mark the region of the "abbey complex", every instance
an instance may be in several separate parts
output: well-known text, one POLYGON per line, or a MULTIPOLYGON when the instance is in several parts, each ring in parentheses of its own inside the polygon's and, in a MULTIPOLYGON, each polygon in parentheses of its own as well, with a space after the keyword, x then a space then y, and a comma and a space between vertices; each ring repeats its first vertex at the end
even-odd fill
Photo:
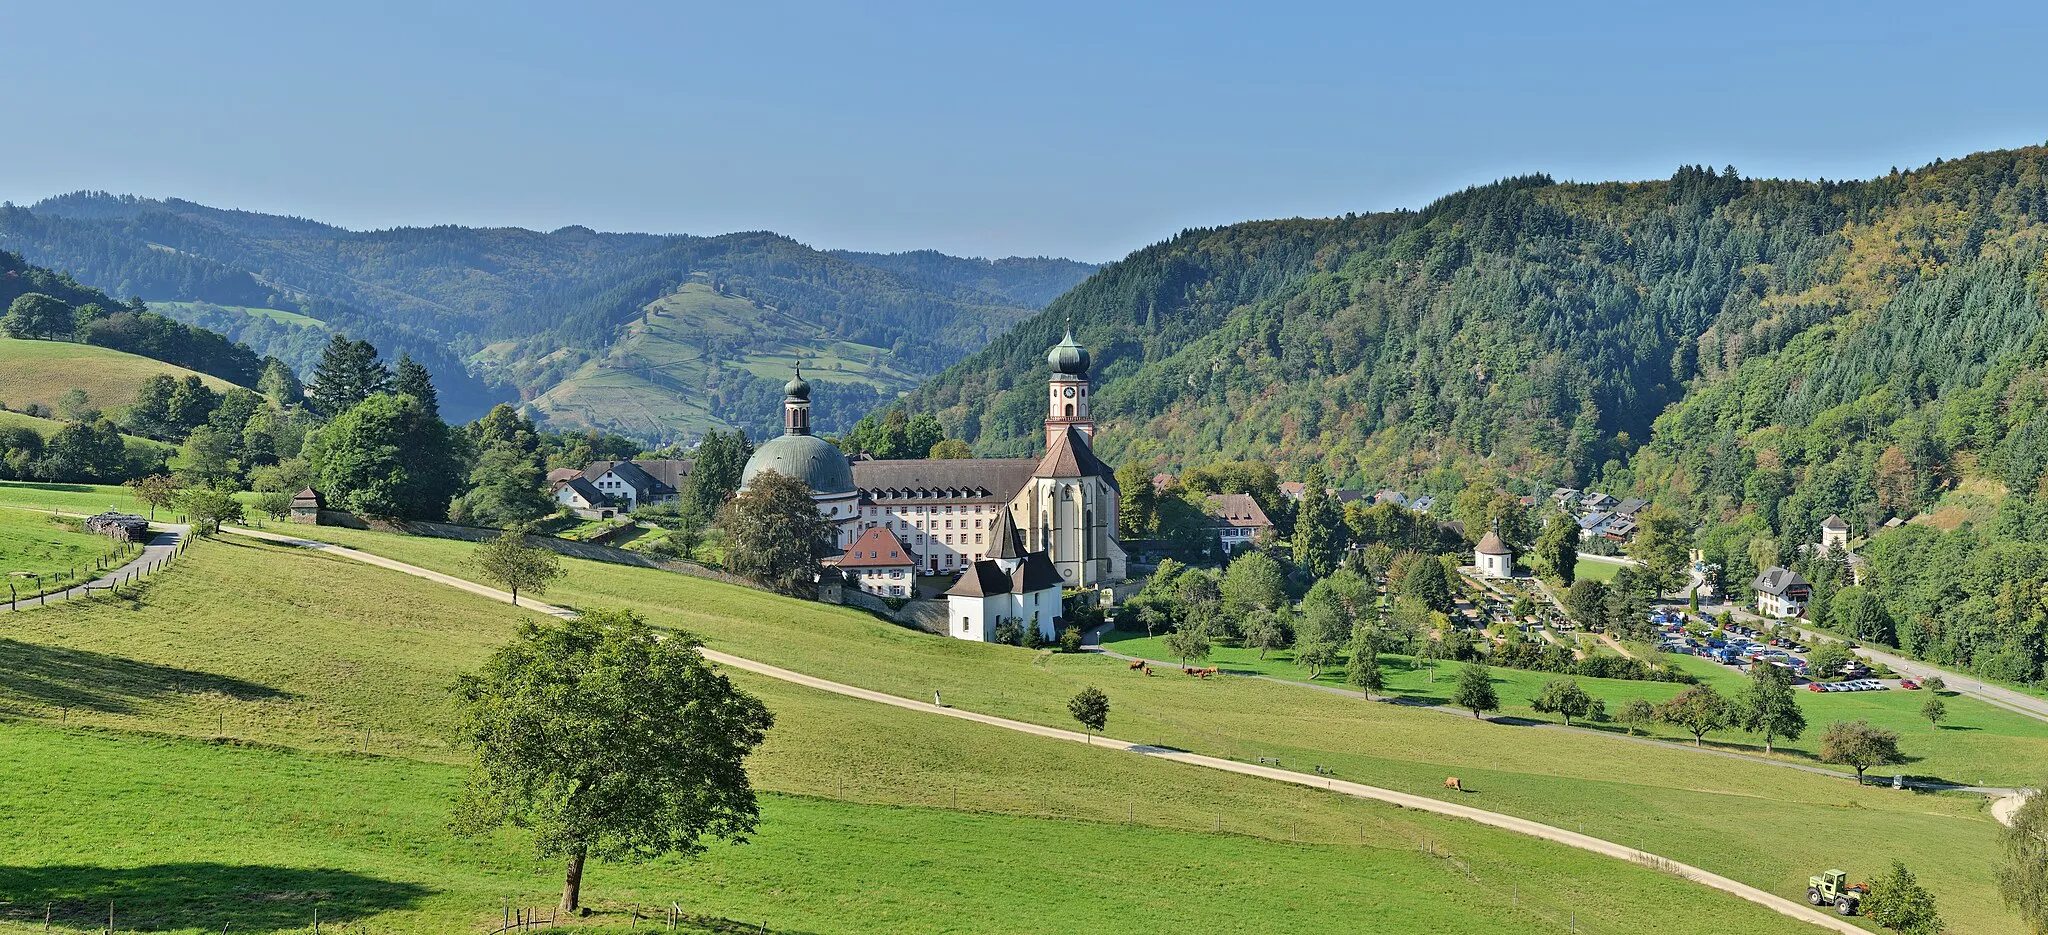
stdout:
POLYGON ((838 568, 852 586, 884 597, 914 597, 916 575, 961 575, 947 593, 950 636, 987 641, 1005 619, 1033 626, 1048 640, 1057 633, 1061 588, 1093 588, 1124 581, 1127 557, 1117 539, 1119 494, 1113 472, 1093 451, 1094 422, 1089 412, 1089 354, 1069 333, 1049 352, 1044 454, 1035 458, 926 460, 852 460, 835 445, 811 433, 810 386, 799 374, 784 387, 784 434, 761 445, 746 463, 742 488, 762 471, 774 471, 806 482, 821 513, 837 526, 838 568))

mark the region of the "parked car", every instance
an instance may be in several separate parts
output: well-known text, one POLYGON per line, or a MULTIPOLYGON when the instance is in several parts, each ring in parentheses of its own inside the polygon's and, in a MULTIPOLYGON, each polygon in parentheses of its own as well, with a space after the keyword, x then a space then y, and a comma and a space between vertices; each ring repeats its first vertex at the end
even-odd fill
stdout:
POLYGON ((1906 690, 1919 690, 1921 687, 1920 683, 1912 679, 1902 679, 1899 684, 1900 688, 1906 690))

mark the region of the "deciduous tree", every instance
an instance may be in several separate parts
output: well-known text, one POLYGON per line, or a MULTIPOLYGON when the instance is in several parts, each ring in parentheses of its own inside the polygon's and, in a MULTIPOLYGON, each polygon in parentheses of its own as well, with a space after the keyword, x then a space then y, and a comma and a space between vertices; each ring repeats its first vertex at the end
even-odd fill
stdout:
POLYGON ((1998 834, 2003 859, 1996 872, 2002 900, 2032 926, 2035 933, 2048 933, 2048 795, 2037 791, 2015 810, 1998 834))
POLYGON ((1110 704, 1105 694, 1093 686, 1082 689, 1070 700, 1068 706, 1071 715, 1088 732, 1091 742, 1093 735, 1105 729, 1110 708, 1110 704))
POLYGON ((1693 734, 1697 746, 1703 746, 1703 736, 1730 726, 1734 713, 1728 701, 1710 685, 1696 684, 1684 689, 1676 696, 1657 707, 1657 720, 1677 726, 1693 734))
POLYGON ((1902 935, 1941 935, 1943 923, 1937 911, 1933 894, 1921 885, 1901 861, 1893 860, 1888 870, 1872 882, 1870 891, 1861 902, 1860 909, 1869 919, 1902 935))
POLYGON ((1758 661, 1752 667, 1748 683, 1734 702, 1735 724, 1748 732, 1761 734, 1765 740, 1767 753, 1773 752, 1774 739, 1781 737, 1794 741, 1803 733, 1806 723, 1795 691, 1791 688, 1790 677, 1782 668, 1758 661))
POLYGON ((1539 696, 1531 700, 1532 709, 1540 713, 1557 713, 1561 715, 1566 725, 1570 726, 1574 718, 1584 718, 1592 712, 1595 701, 1574 679, 1560 678, 1547 681, 1539 696))
POLYGON ((1499 706, 1498 697, 1490 679, 1490 669, 1484 664, 1472 663, 1465 665, 1461 671, 1453 699, 1455 705, 1466 708, 1472 712, 1475 718, 1482 719, 1485 713, 1498 710, 1499 706))
POLYGON ((1824 732, 1821 738, 1821 762, 1850 766, 1855 770, 1858 783, 1862 782, 1866 770, 1874 766, 1903 764, 1905 760, 1898 746, 1899 736, 1896 732, 1872 726, 1865 720, 1833 722, 1824 732))
POLYGON ((772 470, 764 470, 752 478, 747 490, 730 500, 720 512, 718 523, 725 533, 725 561, 727 569, 780 593, 803 596, 815 586, 821 566, 820 561, 830 547, 833 527, 819 511, 807 484, 772 470))
POLYGON ((530 829, 538 855, 566 861, 560 911, 577 912, 586 860, 643 860, 667 854, 691 858, 703 852, 706 835, 743 843, 758 825, 758 808, 744 762, 774 722, 763 703, 739 690, 702 658, 695 638, 686 633, 656 634, 629 611, 595 611, 571 621, 522 622, 515 642, 493 654, 478 674, 462 676, 454 691, 458 711, 457 740, 475 752, 476 762, 456 807, 453 824, 460 834, 481 835, 508 824, 530 829))
POLYGON ((566 574, 559 557, 554 551, 528 541, 528 534, 522 529, 510 529, 480 546, 471 557, 471 564, 482 577, 507 589, 516 607, 521 590, 534 594, 544 594, 549 586, 566 574))

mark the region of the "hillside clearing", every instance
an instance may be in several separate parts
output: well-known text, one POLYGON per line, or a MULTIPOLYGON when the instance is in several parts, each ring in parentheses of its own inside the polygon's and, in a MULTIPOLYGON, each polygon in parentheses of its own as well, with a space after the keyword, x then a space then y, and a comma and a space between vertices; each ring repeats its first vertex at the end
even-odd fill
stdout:
POLYGON ((219 393, 233 387, 224 380, 152 359, 92 345, 0 337, 0 402, 17 411, 33 402, 54 409, 60 396, 68 389, 83 389, 90 407, 113 411, 132 404, 145 380, 162 373, 179 380, 195 375, 219 393))

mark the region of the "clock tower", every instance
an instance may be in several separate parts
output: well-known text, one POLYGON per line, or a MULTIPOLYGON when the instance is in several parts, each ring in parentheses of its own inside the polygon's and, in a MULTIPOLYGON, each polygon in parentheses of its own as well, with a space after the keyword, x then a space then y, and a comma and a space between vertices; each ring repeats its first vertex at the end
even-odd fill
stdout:
POLYGON ((1049 386, 1048 407, 1045 428, 1048 445, 1071 427, 1092 442, 1094 424, 1089 412, 1089 377, 1090 357, 1087 350, 1076 342, 1069 327, 1060 343, 1049 352, 1047 358, 1052 370, 1049 386))

